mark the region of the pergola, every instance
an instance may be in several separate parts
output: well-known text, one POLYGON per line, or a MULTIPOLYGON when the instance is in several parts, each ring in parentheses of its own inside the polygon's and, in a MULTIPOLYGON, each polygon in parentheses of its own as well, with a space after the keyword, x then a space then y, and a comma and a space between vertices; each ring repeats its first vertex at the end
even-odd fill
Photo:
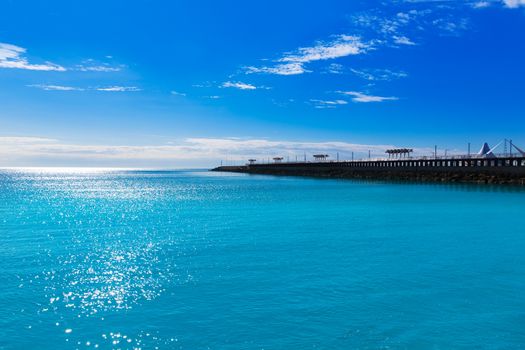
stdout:
POLYGON ((283 161, 282 160, 285 158, 281 157, 274 157, 273 159, 275 163, 279 163, 283 161))
POLYGON ((315 160, 319 161, 323 161, 327 159, 330 156, 327 154, 314 154, 313 156, 315 160))
POLYGON ((405 158, 410 157, 410 153, 414 152, 413 151, 413 149, 405 148, 401 148, 397 149, 392 149, 386 150, 386 152, 389 156, 389 160, 391 158, 405 158))

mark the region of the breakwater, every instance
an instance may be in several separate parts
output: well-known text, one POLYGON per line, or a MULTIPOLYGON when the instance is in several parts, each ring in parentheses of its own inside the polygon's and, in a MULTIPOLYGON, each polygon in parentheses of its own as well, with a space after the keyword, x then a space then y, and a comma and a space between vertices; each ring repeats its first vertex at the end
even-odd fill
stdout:
POLYGON ((397 180, 439 182, 476 183, 489 184, 508 184, 525 185, 525 157, 507 157, 503 158, 480 159, 480 158, 417 159, 387 160, 324 162, 300 162, 282 163, 252 164, 240 166, 223 166, 212 169, 212 171, 219 171, 255 174, 322 177, 333 178, 370 179, 387 180, 397 180))

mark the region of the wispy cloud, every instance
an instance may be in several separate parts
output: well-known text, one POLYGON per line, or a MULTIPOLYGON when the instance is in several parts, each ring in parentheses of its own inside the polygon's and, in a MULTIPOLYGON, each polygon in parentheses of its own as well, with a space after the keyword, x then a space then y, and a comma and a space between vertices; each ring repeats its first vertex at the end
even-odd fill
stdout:
POLYGON ((85 88, 51 84, 32 84, 26 86, 36 88, 47 91, 92 91, 115 92, 136 92, 143 90, 139 88, 134 86, 119 86, 97 87, 89 87, 85 88))
POLYGON ((397 100, 400 98, 391 96, 389 97, 371 95, 360 92, 354 91, 337 91, 343 95, 352 96, 352 102, 365 103, 377 102, 392 101, 397 100))
POLYGON ((398 12, 393 15, 382 14, 380 10, 369 11, 352 15, 352 23, 359 27, 368 29, 372 31, 372 34, 379 36, 383 41, 390 42, 395 41, 397 38, 404 37, 412 25, 421 26, 423 25, 422 19, 433 13, 429 10, 417 10, 414 9, 403 12, 398 12))
POLYGON ((338 74, 343 74, 345 71, 345 67, 341 64, 335 63, 333 63, 329 65, 325 69, 325 73, 338 74))
POLYGON ((171 91, 170 93, 175 96, 179 96, 186 97, 187 95, 188 94, 176 91, 171 91))
POLYGON ((208 88, 215 87, 217 84, 217 82, 213 81, 207 81, 205 82, 191 85, 193 86, 191 87, 200 88, 208 88))
POLYGON ((327 100, 311 99, 310 102, 314 104, 315 108, 321 109, 326 108, 335 108, 338 106, 343 105, 347 105, 348 103, 347 101, 339 99, 335 100, 327 100))
MULTIPOLYGON (((4 43, 0 43, 0 68, 10 68, 40 71, 66 71, 99 72, 118 72, 127 66, 123 65, 112 65, 106 62, 102 62, 92 59, 85 60, 80 64, 68 68, 48 61, 37 64, 29 62, 28 58, 26 57, 27 49, 15 45, 4 43)), ((111 56, 106 57, 111 59, 111 56)))
POLYGON ((469 19, 465 18, 456 19, 454 18, 441 18, 433 21, 432 24, 442 32, 440 34, 457 36, 469 28, 469 19))
POLYGON ((43 137, 21 136, 23 137, 15 136, 0 136, 0 145, 13 144, 19 145, 30 144, 39 145, 37 144, 54 143, 60 142, 56 139, 43 137))
POLYGON ((335 59, 352 55, 357 55, 365 53, 374 48, 374 42, 364 42, 361 37, 349 35, 337 35, 333 40, 325 42, 319 42, 315 45, 310 47, 302 47, 293 52, 286 53, 280 58, 273 62, 277 63, 272 66, 255 67, 253 66, 245 67, 246 74, 255 73, 265 73, 283 75, 295 75, 310 72, 305 66, 309 63, 319 61, 335 59))
POLYGON ((364 43, 359 36, 339 35, 336 39, 330 42, 321 42, 312 47, 299 48, 296 53, 287 54, 278 61, 284 62, 303 63, 307 63, 315 61, 333 59, 353 55, 357 55, 367 51, 372 47, 371 43, 364 43))
POLYGON ((235 88, 243 90, 255 90, 258 88, 257 87, 251 84, 240 82, 235 82, 227 81, 222 84, 221 87, 226 88, 235 88))
POLYGON ((139 88, 134 86, 110 86, 106 87, 99 87, 95 88, 96 91, 115 92, 136 92, 141 91, 143 90, 139 88))
POLYGON ((297 75, 311 72, 311 70, 307 70, 302 63, 288 63, 284 64, 277 64, 273 66, 254 67, 254 66, 245 67, 246 74, 258 73, 262 73, 280 75, 285 75, 283 76, 292 75, 297 75))
MULTIPOLYGON (((123 70, 127 66, 120 64, 121 65, 116 65, 109 63, 90 58, 85 60, 80 64, 75 66, 73 69, 78 71, 87 72, 117 72, 123 70)), ((107 56, 108 60, 113 58, 111 56, 107 56)))
POLYGON ((491 2, 487 1, 478 1, 471 4, 472 7, 477 9, 486 8, 491 6, 491 2))
POLYGON ((86 65, 77 65, 76 68, 77 70, 85 72, 116 72, 121 71, 123 67, 119 66, 115 67, 106 65, 90 65, 92 66, 86 65))
POLYGON ((470 20, 466 10, 472 7, 472 2, 466 1, 415 1, 404 1, 404 3, 428 3, 428 8, 422 9, 422 5, 418 5, 417 9, 405 9, 394 14, 389 11, 382 11, 380 8, 356 14, 352 18, 352 22, 357 26, 369 31, 370 35, 377 35, 382 42, 388 45, 392 45, 398 47, 402 45, 414 45, 417 43, 410 38, 415 35, 419 36, 424 32, 434 33, 440 35, 458 35, 468 29, 470 20))
POLYGON ((350 71, 359 77, 366 80, 371 81, 392 81, 392 80, 404 78, 408 76, 408 74, 402 71, 394 71, 387 69, 351 69, 350 71))
POLYGON ((4 68, 21 69, 39 71, 66 71, 65 68, 57 64, 50 62, 46 62, 39 64, 30 63, 24 55, 27 50, 24 48, 15 45, 4 43, 0 43, 0 68, 4 68))
POLYGON ((77 87, 66 86, 58 85, 35 84, 30 85, 26 86, 41 89, 47 91, 84 91, 85 89, 77 87))
POLYGON ((412 41, 412 40, 405 36, 400 36, 394 35, 393 38, 395 44, 402 45, 416 45, 416 43, 412 41))
POLYGON ((489 6, 493 4, 502 4, 506 7, 512 8, 516 8, 521 6, 525 6, 525 0, 490 0, 470 1, 466 1, 442 0, 404 0, 404 2, 411 3, 447 3, 451 8, 453 4, 454 5, 460 6, 464 5, 468 5, 475 8, 484 8, 489 6))
POLYGON ((511 8, 517 8, 521 6, 525 6, 525 0, 503 0, 503 4, 504 3, 506 7, 511 8))

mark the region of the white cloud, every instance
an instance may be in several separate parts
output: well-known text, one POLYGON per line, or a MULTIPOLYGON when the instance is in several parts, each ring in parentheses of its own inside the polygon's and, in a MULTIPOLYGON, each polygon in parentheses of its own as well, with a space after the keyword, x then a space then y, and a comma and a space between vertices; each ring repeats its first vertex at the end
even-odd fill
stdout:
POLYGON ((525 0, 503 0, 503 4, 504 3, 506 7, 511 8, 517 8, 521 6, 525 6, 525 0))
POLYGON ((391 145, 376 145, 358 144, 338 141, 318 142, 285 141, 261 139, 223 138, 188 138, 178 142, 156 145, 97 145, 65 143, 55 139, 34 137, 0 137, 0 166, 10 166, 14 164, 27 164, 30 159, 43 159, 52 160, 56 163, 67 165, 72 163, 93 164, 138 164, 137 161, 146 161, 139 164, 174 164, 174 161, 197 160, 207 160, 214 163, 228 156, 231 159, 245 159, 251 156, 262 160, 275 155, 288 156, 293 160, 295 155, 302 156, 305 152, 310 155, 319 152, 335 155, 336 151, 341 153, 341 159, 355 151, 356 156, 367 154, 369 149, 376 156, 384 156, 384 150, 395 147, 391 145))
POLYGON ((220 85, 224 88, 235 88, 243 90, 253 90, 257 89, 257 87, 253 85, 245 83, 239 82, 234 82, 228 81, 220 85))
POLYGON ((115 92, 136 92, 141 91, 143 90, 139 88, 134 86, 110 86, 106 87, 99 87, 95 88, 96 91, 115 92))
POLYGON ((371 42, 364 42, 359 36, 343 35, 338 35, 334 40, 327 42, 318 42, 315 46, 299 48, 294 52, 284 54, 281 58, 276 60, 277 64, 273 66, 254 67, 252 66, 245 68, 247 74, 254 73, 265 73, 283 75, 293 75, 302 74, 310 71, 305 68, 305 65, 312 62, 335 59, 352 55, 357 55, 365 53, 373 48, 374 44, 371 42))
POLYGON ((13 136, 15 137, 5 136, 0 136, 0 145, 15 144, 34 144, 51 143, 55 143, 59 141, 56 139, 40 137, 30 137, 32 136, 26 137, 28 136, 21 137, 13 136))
POLYGON ((122 70, 122 66, 112 67, 113 66, 103 65, 97 65, 91 66, 81 65, 77 65, 76 68, 77 70, 85 72, 117 72, 122 70))
MULTIPOLYGON (((494 3, 500 3, 507 7, 512 8, 516 8, 520 6, 525 6, 525 0, 479 0, 481 1, 467 2, 467 6, 468 5, 475 8, 483 8, 491 6, 494 3)), ((405 2, 410 3, 447 3, 450 5, 454 4, 455 0, 404 0, 405 2)), ((460 5, 464 5, 464 2, 460 2, 456 2, 460 5)))
POLYGON ((472 7, 478 9, 490 7, 491 3, 492 2, 486 1, 478 1, 476 2, 471 4, 472 7))
POLYGON ((389 38, 395 35, 400 35, 399 32, 406 27, 407 27, 419 17, 423 15, 423 13, 417 12, 405 12, 407 13, 400 12, 393 16, 386 16, 374 11, 375 12, 370 12, 360 13, 352 16, 352 21, 355 25, 373 30, 377 34, 389 38))
POLYGON ((41 89, 47 91, 84 91, 84 89, 82 88, 68 86, 56 85, 37 84, 33 84, 31 85, 27 85, 28 87, 32 87, 41 89))
POLYGON ((380 102, 398 100, 398 98, 393 96, 389 97, 377 96, 365 94, 361 92, 353 91, 340 91, 338 92, 344 95, 351 96, 352 96, 352 101, 360 103, 380 102))
POLYGON ((349 56, 350 55, 357 55, 365 52, 371 48, 371 44, 363 42, 359 36, 340 35, 336 38, 337 39, 327 43, 321 42, 312 47, 299 48, 296 53, 288 54, 278 60, 281 62, 306 63, 322 60, 326 60, 349 56))
POLYGON ((402 45, 416 45, 416 43, 412 41, 412 40, 405 36, 393 36, 394 42, 395 44, 402 45))
POLYGON ((345 70, 344 66, 340 64, 336 63, 332 63, 327 67, 325 72, 327 73, 336 74, 343 74, 345 70))
POLYGON ((175 91, 171 91, 171 94, 175 96, 180 96, 184 97, 188 95, 185 93, 175 91))
POLYGON ((363 79, 370 81, 392 81, 392 80, 404 78, 408 76, 408 74, 402 71, 394 71, 387 69, 360 69, 362 70, 354 69, 350 69, 354 74, 363 79))
POLYGON ((64 67, 50 62, 46 62, 42 64, 37 64, 29 63, 28 59, 22 55, 26 54, 26 49, 15 45, 4 43, 0 43, 0 68, 5 68, 22 69, 40 71, 67 71, 64 67))
POLYGON ((143 91, 140 88, 132 86, 119 86, 97 87, 90 87, 86 88, 66 86, 61 85, 47 84, 32 84, 26 86, 30 87, 37 88, 47 91, 91 91, 114 92, 134 92, 143 91))
POLYGON ((285 64, 278 64, 274 66, 270 67, 252 67, 254 66, 245 67, 246 71, 246 74, 259 73, 263 73, 281 75, 297 75, 312 72, 306 69, 302 63, 287 63, 285 64))
POLYGON ((457 19, 457 18, 450 17, 448 18, 440 18, 433 21, 432 20, 432 24, 442 32, 442 34, 448 35, 452 35, 456 36, 469 28, 469 19, 465 18, 461 18, 457 19))
POLYGON ((198 88, 208 88, 213 87, 218 83, 214 81, 207 81, 199 84, 194 84, 191 86, 198 88))
MULTIPOLYGON (((86 59, 82 61, 82 64, 77 65, 73 68, 78 71, 89 72, 116 72, 120 71, 126 67, 125 65, 113 65, 107 62, 102 62, 95 59, 89 58, 91 59, 86 59)), ((105 56, 109 59, 113 59, 110 57, 105 56)))
POLYGON ((436 31, 440 34, 445 35, 458 35, 470 27, 469 23, 470 21, 464 6, 473 7, 473 1, 431 1, 427 0, 407 1, 404 2, 419 3, 437 3, 430 9, 414 9, 403 12, 399 12, 394 15, 386 14, 380 10, 369 11, 357 14, 352 17, 354 24, 372 31, 372 33, 382 38, 384 43, 390 43, 394 45, 415 45, 414 41, 407 36, 407 33, 411 34, 429 31, 436 31))
POLYGON ((330 108, 336 108, 336 106, 343 105, 347 105, 348 103, 347 101, 339 99, 335 100, 327 100, 311 99, 310 102, 311 102, 316 106, 314 107, 319 109, 330 108))

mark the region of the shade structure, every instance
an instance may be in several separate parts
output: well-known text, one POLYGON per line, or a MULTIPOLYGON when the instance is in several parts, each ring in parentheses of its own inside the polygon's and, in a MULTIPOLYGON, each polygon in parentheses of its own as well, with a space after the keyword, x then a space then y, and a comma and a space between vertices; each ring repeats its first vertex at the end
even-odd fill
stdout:
POLYGON ((327 160, 325 159, 329 157, 329 155, 327 154, 314 154, 313 157, 317 160, 327 160))
POLYGON ((390 157, 403 157, 410 156, 410 152, 411 154, 413 151, 413 149, 407 148, 400 148, 396 149, 389 149, 385 151, 389 156, 390 157))

